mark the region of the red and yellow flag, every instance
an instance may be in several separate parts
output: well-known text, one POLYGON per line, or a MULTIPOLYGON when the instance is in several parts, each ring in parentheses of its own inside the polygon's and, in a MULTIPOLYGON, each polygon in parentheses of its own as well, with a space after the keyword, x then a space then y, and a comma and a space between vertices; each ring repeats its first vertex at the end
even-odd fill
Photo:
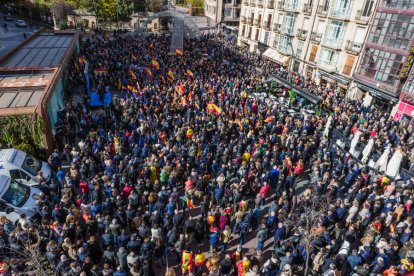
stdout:
POLYGON ((160 68, 160 64, 159 66, 158 60, 157 62, 154 58, 151 63, 153 67, 157 70, 161 69, 160 68))
POLYGON ((192 77, 194 76, 193 72, 189 69, 187 69, 185 73, 185 75, 192 77))
POLYGON ((182 56, 183 54, 183 53, 182 49, 177 48, 175 52, 177 56, 182 56))
POLYGON ((182 94, 186 93, 185 92, 185 88, 182 82, 183 81, 180 81, 179 92, 182 94))
POLYGON ((160 75, 161 81, 163 84, 164 86, 166 84, 166 80, 165 80, 164 76, 161 75, 161 77, 160 75))
POLYGON ((134 93, 138 93, 138 91, 135 86, 131 85, 129 85, 127 86, 128 90, 129 90, 134 93))
POLYGON ((193 100, 193 91, 190 91, 189 95, 188 98, 189 96, 189 101, 192 102, 193 100))
POLYGON ((175 78, 174 74, 171 69, 169 69, 167 74, 167 78, 169 81, 173 81, 175 78))
POLYGON ((191 209, 196 207, 192 201, 193 200, 191 200, 187 197, 186 196, 186 201, 187 207, 191 209))
POLYGON ((214 113, 219 114, 221 113, 221 108, 220 108, 216 105, 212 103, 208 103, 207 106, 207 108, 210 113, 214 113))
POLYGON ((272 121, 274 117, 275 116, 269 116, 269 117, 265 119, 265 123, 268 123, 272 121))
POLYGON ((145 70, 148 75, 148 76, 153 77, 153 75, 151 71, 147 66, 145 69, 145 70))
POLYGON ((136 80, 137 78, 135 74, 132 70, 131 68, 129 71, 129 73, 130 75, 133 80, 136 80))

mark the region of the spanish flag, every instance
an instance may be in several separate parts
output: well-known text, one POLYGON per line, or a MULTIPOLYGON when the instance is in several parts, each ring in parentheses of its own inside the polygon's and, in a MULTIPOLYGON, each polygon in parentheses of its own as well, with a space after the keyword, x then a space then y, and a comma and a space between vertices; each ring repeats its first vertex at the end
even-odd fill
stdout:
POLYGON ((273 120, 274 116, 268 116, 270 117, 266 118, 264 122, 267 123, 271 122, 273 120))
POLYGON ((208 103, 207 106, 208 111, 211 113, 215 113, 220 114, 221 112, 221 108, 220 108, 216 105, 212 103, 208 103))
POLYGON ((169 69, 167 74, 167 78, 169 81, 173 81, 175 78, 174 74, 171 69, 169 69))
POLYGON ((164 76, 160 75, 162 76, 160 76, 162 84, 165 85, 166 84, 166 80, 165 80, 164 76))
POLYGON ((189 96, 189 101, 192 102, 193 100, 193 91, 190 91, 189 95, 188 98, 189 96))
POLYGON ((189 128, 186 133, 186 137, 188 138, 192 138, 194 133, 192 129, 190 128, 189 128))
POLYGON ((160 68, 160 65, 159 64, 156 60, 152 60, 151 64, 152 64, 153 67, 157 70, 161 69, 160 68))
POLYGON ((153 77, 153 75, 151 71, 147 66, 145 69, 145 70, 148 75, 148 76, 153 77))
POLYGON ((213 215, 208 215, 207 219, 207 223, 211 226, 214 225, 215 221, 216 221, 216 217, 213 215))
POLYGON ((184 95, 181 99, 181 104, 183 107, 187 106, 187 100, 185 96, 184 95))
POLYGON ((103 68, 99 68, 95 69, 95 73, 96 75, 107 74, 108 72, 108 70, 107 69, 102 67, 103 68))
POLYGON ((138 93, 138 91, 133 85, 129 85, 127 86, 128 90, 129 90, 134 93, 138 93))
POLYGON ((193 77, 194 76, 192 71, 189 69, 187 69, 185 73, 187 76, 193 77))
POLYGON ((177 48, 175 52, 177 56, 182 56, 183 54, 183 53, 182 49, 177 48))
POLYGON ((131 68, 129 71, 129 73, 130 75, 133 80, 136 80, 137 78, 135 74, 132 70, 131 68))
POLYGON ((86 59, 82 58, 80 58, 78 59, 79 63, 79 64, 83 64, 86 63, 86 59))
POLYGON ((185 92, 185 88, 183 84, 182 85, 182 81, 180 81, 179 92, 182 94, 186 93, 185 92))
POLYGON ((191 200, 187 197, 186 196, 186 201, 187 207, 191 209, 196 207, 192 201, 193 200, 191 200))

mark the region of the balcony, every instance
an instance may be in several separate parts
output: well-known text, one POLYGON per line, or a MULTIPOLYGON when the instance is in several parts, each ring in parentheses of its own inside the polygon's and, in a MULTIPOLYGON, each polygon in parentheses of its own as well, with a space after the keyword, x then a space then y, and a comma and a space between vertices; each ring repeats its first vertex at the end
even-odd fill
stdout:
POLYGON ((365 25, 368 24, 370 17, 368 16, 363 16, 362 14, 362 10, 358 10, 357 13, 356 17, 355 18, 356 23, 363 24, 365 25))
POLYGON ((302 52, 300 51, 296 51, 295 56, 296 59, 301 59, 302 52))
POLYGON ((280 33, 281 29, 281 24, 277 23, 275 23, 274 26, 273 31, 277 33, 280 33))
POLYGON ((243 0, 242 4, 243 2, 243 5, 249 5, 249 0, 243 0))
POLYGON ((284 8, 284 1, 278 1, 277 4, 277 9, 279 10, 283 10, 284 8))
POLYGON ((247 24, 252 25, 253 25, 253 18, 251 17, 249 17, 247 23, 247 24))
POLYGON ((255 7, 256 5, 255 1, 257 0, 250 0, 250 5, 251 7, 255 7))
POLYGON ((269 31, 271 27, 270 22, 265 21, 264 24, 264 29, 268 31, 269 31))
POLYGON ((329 17, 342 20, 349 20, 350 14, 350 9, 348 8, 332 8, 329 14, 329 17))
POLYGON ((302 40, 306 40, 307 35, 308 31, 306 30, 301 29, 297 29, 297 31, 296 35, 298 39, 302 40))
POLYGON ((263 4, 263 0, 258 0, 257 2, 257 6, 261 8, 263 8, 264 2, 263 4))
POLYGON ((327 71, 331 73, 337 72, 336 71, 336 61, 332 61, 319 59, 318 62, 319 66, 326 70, 327 71))
POLYGON ((414 3, 411 1, 398 1, 382 0, 380 4, 379 3, 379 7, 391 8, 396 9, 410 9, 410 10, 414 9, 414 3))
POLYGON ((245 16, 241 16, 240 19, 241 23, 244 23, 242 24, 246 23, 246 17, 245 16))
POLYGON ((302 10, 304 14, 310 15, 312 12, 312 7, 311 5, 306 3, 307 4, 304 4, 303 10, 302 10))
POLYGON ((260 21, 258 19, 254 19, 253 24, 254 26, 259 27, 260 27, 260 21))
POLYGON ((336 37, 325 36, 327 35, 324 36, 323 45, 325 46, 332 49, 336 50, 340 50, 342 47, 342 39, 339 39, 336 37))
POLYGON ((294 12, 299 12, 299 9, 298 2, 296 2, 293 0, 288 0, 286 1, 285 1, 284 5, 284 9, 285 11, 294 12))
POLYGON ((357 55, 361 52, 363 45, 362 43, 356 43, 352 41, 348 40, 347 42, 346 40, 345 48, 346 52, 351 53, 349 54, 357 55))
POLYGON ((267 4, 267 8, 270 9, 274 9, 274 4, 275 4, 274 0, 268 0, 267 4))
POLYGON ((329 11, 325 10, 325 6, 323 5, 318 5, 317 7, 316 14, 320 16, 321 17, 326 17, 328 13, 328 12, 329 11))
POLYGON ((315 32, 311 32, 311 34, 310 38, 313 43, 318 44, 320 43, 322 38, 322 34, 315 32))

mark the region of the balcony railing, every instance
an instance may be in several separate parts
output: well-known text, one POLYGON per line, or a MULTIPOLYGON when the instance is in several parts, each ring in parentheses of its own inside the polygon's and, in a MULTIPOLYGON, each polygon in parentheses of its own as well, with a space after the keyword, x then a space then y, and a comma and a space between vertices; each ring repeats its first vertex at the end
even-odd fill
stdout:
POLYGON ((260 25, 260 21, 258 19, 254 19, 253 24, 254 26, 259 27, 260 25))
POLYGON ((270 9, 274 9, 274 4, 275 4, 274 0, 268 0, 267 4, 267 8, 270 9))
POLYGON ((302 52, 300 51, 296 51, 295 56, 295 58, 300 59, 301 59, 302 52))
POLYGON ((325 36, 327 35, 324 36, 323 45, 325 46, 334 49, 341 49, 342 45, 342 39, 339 39, 336 37, 325 36))
POLYGON ((329 72, 335 72, 336 70, 336 62, 332 61, 325 60, 319 59, 318 62, 319 66, 322 67, 329 72))
POLYGON ((280 30, 281 28, 281 24, 277 23, 275 23, 274 26, 273 31, 278 33, 282 30, 280 30))
POLYGON ((363 16, 362 13, 363 11, 362 10, 358 10, 355 19, 356 22, 362 24, 368 24, 370 17, 368 16, 363 16))
POLYGON ((411 1, 398 1, 382 0, 379 6, 381 7, 399 9, 414 9, 414 3, 411 1))
POLYGON ((246 17, 245 16, 241 16, 240 19, 241 23, 246 23, 246 17))
POLYGON ((243 0, 242 4, 243 2, 243 5, 249 5, 249 0, 243 0))
POLYGON ((305 3, 302 11, 304 12, 302 13, 308 14, 308 15, 312 13, 312 6, 309 4, 305 3))
POLYGON ((277 9, 279 10, 283 10, 284 8, 284 1, 278 1, 277 4, 277 9))
POLYGON ((269 31, 271 27, 270 22, 265 21, 264 24, 264 29, 268 31, 269 31))
POLYGON ((326 17, 328 13, 328 12, 329 11, 325 10, 325 6, 323 5, 319 5, 317 6, 317 10, 316 12, 319 16, 324 17, 326 17))
POLYGON ((293 0, 287 0, 286 2, 285 0, 284 6, 284 10, 292 12, 297 12, 299 11, 299 7, 298 2, 296 2, 293 0))
POLYGON ((250 25, 253 25, 253 19, 254 18, 250 17, 248 18, 248 22, 246 22, 250 25))
POLYGON ((350 15, 350 8, 332 8, 329 14, 330 17, 343 20, 348 20, 350 15))
POLYGON ((250 0, 250 6, 255 7, 256 5, 255 1, 257 0, 250 0))
POLYGON ((299 29, 297 31, 296 37, 297 35, 297 38, 302 40, 306 40, 306 39, 308 32, 307 30, 299 29))
POLYGON ((311 32, 311 34, 310 38, 312 42, 318 44, 320 43, 322 38, 322 34, 315 32, 311 32))
POLYGON ((258 0, 256 4, 257 4, 257 6, 262 8, 264 4, 263 1, 264 0, 258 0))
POLYGON ((349 41, 346 41, 345 49, 348 53, 352 54, 357 55, 361 52, 363 45, 362 43, 356 43, 352 41, 348 40, 349 41))

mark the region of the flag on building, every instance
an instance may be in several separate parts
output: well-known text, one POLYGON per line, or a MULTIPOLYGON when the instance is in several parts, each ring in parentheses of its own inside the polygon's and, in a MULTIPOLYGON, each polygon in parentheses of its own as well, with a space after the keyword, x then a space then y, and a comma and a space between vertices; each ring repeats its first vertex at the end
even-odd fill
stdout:
POLYGON ((158 60, 157 62, 154 58, 151 63, 153 67, 157 70, 161 69, 160 68, 160 64, 159 66, 158 60))
POLYGON ((177 48, 175 52, 177 56, 182 56, 183 54, 183 53, 182 49, 177 48))
POLYGON ((136 80, 137 78, 135 74, 132 70, 131 68, 129 71, 129 73, 130 75, 133 80, 136 80))

